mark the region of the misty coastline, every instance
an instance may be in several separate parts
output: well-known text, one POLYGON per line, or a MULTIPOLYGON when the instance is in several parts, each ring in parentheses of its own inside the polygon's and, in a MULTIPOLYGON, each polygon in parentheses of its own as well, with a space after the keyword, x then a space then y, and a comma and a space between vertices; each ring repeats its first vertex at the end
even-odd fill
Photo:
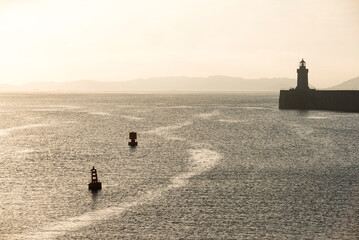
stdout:
MULTIPOLYGON (((255 92, 278 92, 278 91, 292 88, 296 86, 296 80, 289 78, 271 78, 247 79, 238 77, 220 76, 211 76, 209 77, 170 77, 148 78, 114 82, 107 81, 85 80, 62 82, 33 82, 18 86, 6 84, 0 84, 0 92, 25 92, 40 93, 44 92, 65 93, 149 93, 191 93, 212 92, 216 93, 255 92)), ((359 77, 344 82, 338 85, 326 89, 329 90, 359 90, 359 77)), ((315 88, 313 85, 309 87, 315 88)))
POLYGON ((278 78, 246 79, 237 77, 219 76, 212 76, 207 78, 191 77, 164 77, 156 78, 138 79, 127 81, 112 82, 89 80, 84 80, 64 82, 33 82, 18 86, 6 84, 7 85, 0 85, 0 92, 86 92, 104 92, 113 93, 130 92, 169 92, 174 93, 195 92, 272 92, 293 87, 296 83, 296 79, 284 78, 278 78))

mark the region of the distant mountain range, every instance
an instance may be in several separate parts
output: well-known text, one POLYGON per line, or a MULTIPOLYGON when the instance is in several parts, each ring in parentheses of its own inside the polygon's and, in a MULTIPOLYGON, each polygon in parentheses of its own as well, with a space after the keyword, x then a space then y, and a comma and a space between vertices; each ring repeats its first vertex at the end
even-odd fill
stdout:
MULTIPOLYGON (((195 91, 214 91, 218 92, 251 91, 278 91, 282 89, 288 89, 296 86, 296 79, 282 78, 274 78, 246 79, 237 77, 221 76, 212 76, 204 78, 196 77, 182 77, 167 77, 140 79, 118 82, 108 82, 89 80, 84 80, 65 82, 34 82, 22 85, 23 86, 15 86, 6 84, 0 85, 0 92, 120 92, 165 91, 177 91, 182 92, 195 91)), ((334 87, 336 89, 359 89, 359 77, 350 80, 334 87)))
POLYGON ((118 82, 108 82, 89 80, 85 80, 65 82, 33 82, 21 86, 5 85, 0 85, 0 91, 3 92, 85 92, 122 92, 145 91, 276 91, 282 89, 286 89, 296 86, 296 80, 287 78, 275 78, 269 79, 265 78, 261 79, 245 79, 236 77, 220 76, 212 76, 207 78, 187 77, 167 77, 140 79, 118 82))
POLYGON ((332 87, 329 89, 346 90, 359 90, 359 77, 358 77, 351 79, 340 84, 332 87))

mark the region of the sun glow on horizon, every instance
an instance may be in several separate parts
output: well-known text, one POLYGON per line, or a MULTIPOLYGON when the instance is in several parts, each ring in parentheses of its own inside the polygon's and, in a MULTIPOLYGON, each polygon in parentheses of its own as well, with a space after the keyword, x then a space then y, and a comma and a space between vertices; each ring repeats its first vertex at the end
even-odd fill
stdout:
POLYGON ((327 87, 358 76, 359 48, 357 42, 359 38, 359 4, 353 0, 336 1, 332 0, 304 1, 257 0, 253 1, 236 0, 222 1, 209 0, 181 1, 142 0, 124 1, 52 1, 36 0, 34 1, 10 1, 0 2, 0 84, 17 84, 35 81, 65 81, 87 79, 107 81, 128 80, 136 78, 183 75, 194 76, 227 75, 249 78, 274 77, 285 77, 296 78, 295 68, 302 57, 306 59, 310 73, 310 84, 321 87, 327 87))

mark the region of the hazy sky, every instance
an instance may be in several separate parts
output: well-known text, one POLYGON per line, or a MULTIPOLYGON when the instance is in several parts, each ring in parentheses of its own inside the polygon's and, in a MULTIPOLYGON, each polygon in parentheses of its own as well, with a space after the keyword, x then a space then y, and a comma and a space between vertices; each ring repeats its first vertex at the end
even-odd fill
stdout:
POLYGON ((355 77, 359 76, 359 0, 116 0, 0 0, 0 83, 18 84, 35 81, 67 81, 85 79, 112 81, 165 76, 194 76, 227 75, 248 78, 275 77, 285 77, 296 78, 296 69, 302 57, 306 60, 309 71, 309 82, 317 87, 327 87, 355 77))

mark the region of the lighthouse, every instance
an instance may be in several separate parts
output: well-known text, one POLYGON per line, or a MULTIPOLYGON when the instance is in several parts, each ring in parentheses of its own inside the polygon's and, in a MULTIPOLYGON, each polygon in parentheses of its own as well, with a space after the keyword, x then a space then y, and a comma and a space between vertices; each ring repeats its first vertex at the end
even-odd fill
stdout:
POLYGON ((306 67, 306 63, 302 58, 302 60, 299 65, 299 69, 297 69, 297 85, 296 89, 299 90, 309 90, 308 79, 308 69, 306 67))

